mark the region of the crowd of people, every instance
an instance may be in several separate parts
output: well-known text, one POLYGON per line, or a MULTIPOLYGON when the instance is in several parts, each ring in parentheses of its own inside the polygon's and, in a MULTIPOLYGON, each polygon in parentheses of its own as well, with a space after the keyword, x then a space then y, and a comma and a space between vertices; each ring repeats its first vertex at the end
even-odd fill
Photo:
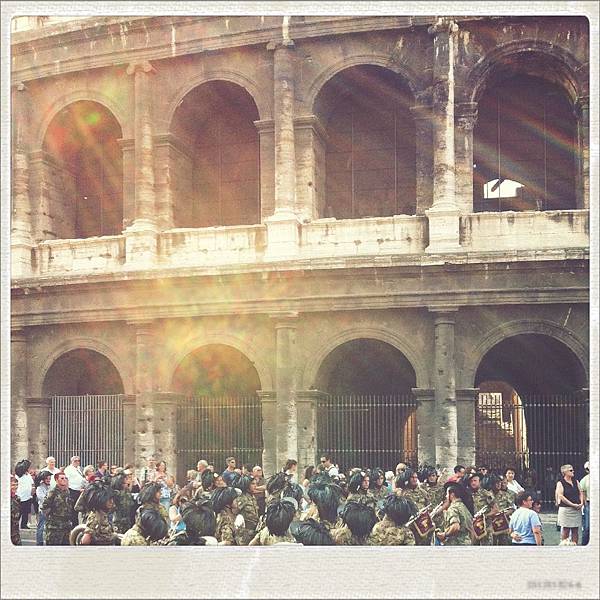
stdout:
MULTIPOLYGON (((13 544, 20 545, 20 529, 26 529, 36 513, 36 544, 41 545, 222 545, 256 546, 282 544, 324 545, 486 545, 501 546, 544 545, 541 517, 541 499, 536 492, 522 487, 515 478, 515 469, 509 467, 500 473, 481 467, 456 466, 452 472, 425 464, 415 468, 399 462, 395 472, 355 467, 342 472, 330 456, 324 455, 317 466, 307 467, 300 476, 297 461, 289 459, 280 471, 266 479, 260 465, 238 465, 234 456, 226 459, 226 468, 221 472, 202 458, 179 486, 165 463, 149 456, 146 467, 137 472, 132 462, 121 467, 103 462, 81 468, 79 456, 73 456, 68 466, 58 469, 54 457, 48 457, 43 468, 36 470, 27 459, 18 462, 11 477, 11 537, 13 544)), ((554 492, 564 544, 577 544, 583 514, 583 545, 589 538, 589 463, 585 463, 586 477, 577 482, 572 465, 563 465, 554 492)))

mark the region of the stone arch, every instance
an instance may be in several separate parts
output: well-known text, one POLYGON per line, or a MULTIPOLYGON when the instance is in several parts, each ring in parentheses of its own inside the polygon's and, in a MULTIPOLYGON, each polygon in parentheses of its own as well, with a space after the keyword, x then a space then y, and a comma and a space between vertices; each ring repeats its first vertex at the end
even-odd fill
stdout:
POLYGON ((498 46, 490 51, 474 65, 466 77, 462 95, 463 102, 478 102, 485 90, 489 81, 490 75, 498 65, 508 58, 520 54, 529 54, 552 59, 554 65, 565 77, 569 83, 571 89, 564 89, 573 104, 579 96, 588 95, 588 83, 585 77, 586 69, 582 68, 582 64, 568 51, 561 47, 542 40, 526 39, 506 43, 498 46))
POLYGON ((120 105, 104 93, 90 89, 81 89, 62 96, 54 101, 44 118, 38 126, 34 140, 34 151, 42 149, 47 130, 52 121, 59 112, 75 102, 82 101, 86 101, 95 102, 101 105, 113 115, 121 129, 123 139, 127 139, 133 137, 132 123, 127 119, 125 111, 120 105))
POLYGON ((302 378, 302 389, 310 389, 314 384, 320 368, 327 356, 338 347, 347 342, 363 338, 372 339, 386 343, 393 347, 404 355, 415 371, 417 388, 429 388, 429 375, 425 364, 420 355, 401 337, 389 331, 375 328, 356 328, 338 334, 327 340, 325 344, 315 352, 306 364, 302 378))
POLYGON ((522 334, 539 334, 551 337, 563 343, 576 357, 584 371, 588 382, 589 380, 589 361, 588 350, 585 344, 578 338, 574 332, 549 320, 542 320, 532 321, 523 319, 500 325, 490 331, 470 353, 470 360, 465 363, 463 371, 465 387, 474 387, 478 368, 486 355, 494 346, 505 339, 522 334))
POLYGON ((102 355, 112 363, 119 375, 123 384, 124 393, 129 395, 135 393, 133 385, 133 378, 125 375, 129 374, 126 366, 126 362, 108 345, 104 342, 92 337, 80 337, 66 340, 56 345, 43 361, 40 369, 33 373, 32 392, 33 397, 42 397, 44 382, 49 371, 58 358, 67 353, 73 350, 90 350, 102 355))
POLYGON ((266 390, 273 389, 274 383, 271 371, 267 366, 260 358, 257 350, 252 345, 237 337, 226 333, 215 333, 211 334, 198 336, 188 339, 177 351, 170 354, 165 361, 165 380, 163 389, 170 390, 172 386, 173 379, 177 368, 188 355, 201 347, 211 345, 221 345, 230 346, 244 355, 252 364, 256 370, 260 383, 261 389, 266 390))
POLYGON ((178 90, 173 100, 169 103, 166 115, 165 122, 166 127, 170 130, 175 113, 178 107, 187 94, 199 86, 212 81, 225 81, 236 84, 243 88, 250 96, 254 102, 258 111, 260 120, 272 119, 272 110, 271 103, 268 99, 267 95, 261 92, 258 86, 250 79, 244 75, 235 71, 218 69, 217 70, 205 72, 187 81, 185 85, 178 90))
POLYGON ((336 75, 346 69, 354 66, 367 65, 372 65, 381 67, 387 69, 396 73, 402 77, 406 83, 414 97, 418 91, 417 78, 413 71, 403 64, 391 63, 390 55, 366 54, 361 55, 353 55, 343 59, 323 69, 314 79, 308 88, 306 100, 306 105, 310 114, 314 114, 315 106, 315 102, 320 92, 327 83, 336 75))

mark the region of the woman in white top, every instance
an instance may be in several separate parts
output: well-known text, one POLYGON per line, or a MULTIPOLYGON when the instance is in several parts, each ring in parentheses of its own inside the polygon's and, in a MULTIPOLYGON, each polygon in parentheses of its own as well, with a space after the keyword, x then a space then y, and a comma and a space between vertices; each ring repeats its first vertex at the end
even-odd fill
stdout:
POLYGON ((511 468, 507 468, 505 474, 507 485, 507 489, 511 491, 516 495, 524 491, 524 489, 515 479, 515 470, 511 468))
POLYGON ((34 481, 29 471, 31 464, 30 460, 25 459, 16 464, 15 472, 18 483, 16 494, 20 501, 21 515, 20 514, 21 522, 20 529, 29 529, 28 524, 29 515, 31 508, 34 490, 34 481))

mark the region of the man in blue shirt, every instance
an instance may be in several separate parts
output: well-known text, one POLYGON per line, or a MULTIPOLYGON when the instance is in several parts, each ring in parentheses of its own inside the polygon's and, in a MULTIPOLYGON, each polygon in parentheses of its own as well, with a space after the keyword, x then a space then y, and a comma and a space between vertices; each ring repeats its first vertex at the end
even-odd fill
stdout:
POLYGON ((513 546, 533 545, 542 546, 541 523, 538 514, 532 509, 533 501, 531 494, 524 492, 520 492, 515 500, 518 507, 511 517, 509 525, 513 546))
POLYGON ((233 457, 228 457, 226 460, 227 466, 226 470, 222 474, 223 479, 227 486, 231 486, 232 483, 237 474, 242 472, 238 469, 236 469, 236 459, 233 457))

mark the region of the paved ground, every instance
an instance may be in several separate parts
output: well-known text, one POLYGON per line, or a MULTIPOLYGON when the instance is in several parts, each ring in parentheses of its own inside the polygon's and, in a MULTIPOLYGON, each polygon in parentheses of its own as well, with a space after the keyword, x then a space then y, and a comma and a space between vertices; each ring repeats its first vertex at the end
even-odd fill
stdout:
MULTIPOLYGON (((544 541, 546 546, 554 546, 559 544, 560 540, 560 532, 556 530, 556 512, 549 512, 547 513, 542 513, 541 518, 543 527, 544 541)), ((22 545, 29 546, 35 546, 35 525, 31 530, 21 530, 22 545)), ((581 531, 580 533, 580 540, 581 538, 581 531)))

